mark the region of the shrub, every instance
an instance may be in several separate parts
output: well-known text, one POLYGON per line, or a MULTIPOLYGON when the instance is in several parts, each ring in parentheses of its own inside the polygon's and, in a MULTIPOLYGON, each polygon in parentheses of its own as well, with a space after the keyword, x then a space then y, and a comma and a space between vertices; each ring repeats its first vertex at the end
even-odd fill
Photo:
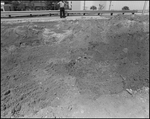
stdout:
POLYGON ((99 4, 99 10, 103 10, 104 9, 104 5, 99 4))
POLYGON ((124 10, 129 10, 129 7, 127 6, 125 6, 121 9, 124 10))
POLYGON ((90 9, 92 10, 96 10, 98 8, 95 6, 91 6, 90 9))

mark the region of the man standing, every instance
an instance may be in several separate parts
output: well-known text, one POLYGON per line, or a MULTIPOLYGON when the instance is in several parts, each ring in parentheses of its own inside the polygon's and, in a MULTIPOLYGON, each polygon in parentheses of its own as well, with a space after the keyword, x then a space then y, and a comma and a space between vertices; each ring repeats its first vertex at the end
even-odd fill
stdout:
POLYGON ((65 7, 64 9, 65 3, 62 1, 61 0, 58 4, 60 5, 60 18, 65 18, 66 17, 65 14, 65 7))

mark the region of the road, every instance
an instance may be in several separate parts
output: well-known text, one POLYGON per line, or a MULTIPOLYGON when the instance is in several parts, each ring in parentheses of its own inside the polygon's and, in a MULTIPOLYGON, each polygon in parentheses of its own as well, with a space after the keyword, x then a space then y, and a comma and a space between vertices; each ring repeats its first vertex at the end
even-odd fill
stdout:
POLYGON ((69 16, 65 18, 60 18, 57 16, 58 17, 53 17, 45 16, 43 17, 29 17, 15 18, 5 18, 1 19, 1 23, 8 22, 18 22, 16 23, 21 22, 33 21, 31 22, 35 21, 34 22, 39 21, 43 22, 42 21, 44 22, 45 21, 54 21, 65 20, 69 20, 84 19, 91 19, 89 18, 98 19, 109 19, 104 16, 69 16))

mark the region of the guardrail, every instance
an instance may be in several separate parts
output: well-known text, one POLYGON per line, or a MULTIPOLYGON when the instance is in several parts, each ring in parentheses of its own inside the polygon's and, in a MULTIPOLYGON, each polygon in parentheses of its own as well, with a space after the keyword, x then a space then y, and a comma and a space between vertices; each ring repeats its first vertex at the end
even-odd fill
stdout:
MULTIPOLYGON (((141 11, 139 10, 66 10, 66 14, 69 16, 71 14, 78 14, 82 15, 91 14, 95 14, 99 15, 104 14, 108 14, 113 15, 115 13, 123 13, 121 14, 130 13, 134 14, 137 13, 142 13, 142 9, 141 11)), ((54 14, 60 15, 58 14, 60 13, 59 10, 41 10, 37 11, 37 10, 35 11, 1 11, 1 17, 5 16, 5 17, 20 16, 25 16, 40 15, 50 15, 50 16, 54 14)))

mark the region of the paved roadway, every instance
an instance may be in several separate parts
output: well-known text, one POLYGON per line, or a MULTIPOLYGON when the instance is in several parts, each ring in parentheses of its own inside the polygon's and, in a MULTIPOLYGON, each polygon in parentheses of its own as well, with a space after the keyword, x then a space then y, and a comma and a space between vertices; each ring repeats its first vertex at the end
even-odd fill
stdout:
MULTIPOLYGON (((13 23, 24 22, 30 22, 28 21, 36 22, 41 21, 39 22, 52 21, 66 20, 70 20, 83 19, 93 19, 91 18, 96 19, 107 19, 111 17, 109 13, 108 15, 96 16, 98 15, 93 16, 95 15, 91 16, 68 16, 65 18, 61 18, 58 16, 43 16, 29 17, 21 17, 7 18, 1 18, 1 23, 5 23, 9 22, 13 23)), ((136 15, 141 15, 141 13, 136 13, 136 15)), ((131 13, 126 13, 128 14, 124 14, 127 15, 131 15, 131 13)), ((149 15, 149 12, 148 14, 146 13, 145 15, 149 15)), ((112 16, 116 15, 118 14, 115 14, 112 16)))
POLYGON ((12 23, 18 22, 16 23, 21 22, 28 22, 29 21, 36 22, 41 21, 39 22, 52 21, 67 20, 71 20, 82 19, 93 19, 91 18, 96 19, 109 19, 103 16, 68 16, 65 18, 61 18, 57 16, 52 17, 46 16, 42 16, 44 17, 26 17, 18 18, 20 17, 16 18, 18 17, 14 18, 1 18, 1 23, 10 22, 14 22, 12 23))

